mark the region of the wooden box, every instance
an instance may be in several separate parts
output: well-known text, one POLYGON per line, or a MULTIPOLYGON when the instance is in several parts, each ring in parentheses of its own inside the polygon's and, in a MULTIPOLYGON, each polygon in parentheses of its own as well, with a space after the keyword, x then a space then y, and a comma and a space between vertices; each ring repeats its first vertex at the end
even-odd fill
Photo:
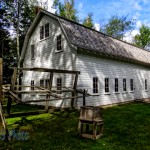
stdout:
POLYGON ((83 120, 84 120, 87 121, 85 120, 90 121, 103 121, 102 110, 102 108, 95 106, 82 106, 81 109, 80 114, 80 118, 78 119, 83 120))

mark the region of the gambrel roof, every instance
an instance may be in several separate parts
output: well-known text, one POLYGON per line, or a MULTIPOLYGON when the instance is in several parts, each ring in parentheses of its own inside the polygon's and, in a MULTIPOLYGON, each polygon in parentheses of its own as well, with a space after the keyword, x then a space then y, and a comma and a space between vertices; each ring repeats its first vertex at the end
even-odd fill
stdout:
POLYGON ((99 54, 103 56, 112 57, 116 59, 121 59, 125 61, 138 63, 146 65, 150 65, 150 52, 140 48, 128 43, 114 38, 105 34, 89 28, 74 22, 55 15, 51 13, 44 10, 40 10, 33 23, 29 29, 28 33, 27 33, 22 52, 21 59, 21 63, 23 60, 24 55, 25 57, 25 51, 29 37, 38 20, 40 19, 42 15, 47 15, 56 19, 60 22, 61 27, 65 34, 70 44, 78 49, 86 51, 93 53, 99 54))

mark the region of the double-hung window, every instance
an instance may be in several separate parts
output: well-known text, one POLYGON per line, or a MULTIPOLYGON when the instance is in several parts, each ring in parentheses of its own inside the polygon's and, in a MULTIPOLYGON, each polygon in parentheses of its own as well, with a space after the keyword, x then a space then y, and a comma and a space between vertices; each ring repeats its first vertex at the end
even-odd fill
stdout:
POLYGON ((109 93, 109 78, 105 78, 105 93, 109 93))
POLYGON ((93 77, 93 92, 94 94, 98 93, 98 77, 93 77))
POLYGON ((49 23, 48 23, 46 24, 45 25, 45 38, 49 37, 49 23))
POLYGON ((134 86, 133 79, 130 79, 130 90, 133 91, 134 90, 134 86))
POLYGON ((57 36, 57 51, 61 51, 62 49, 62 39, 61 34, 57 36))
POLYGON ((44 80, 42 80, 44 79, 40 80, 40 87, 44 87, 44 80))
POLYGON ((31 60, 33 60, 35 56, 35 45, 31 45, 31 60))
POLYGON ((147 79, 145 79, 145 90, 148 90, 147 81, 147 79))
POLYGON ((124 77, 123 82, 123 91, 124 91, 128 90, 126 88, 126 79, 124 77))
POLYGON ((57 78, 56 83, 56 85, 58 92, 56 93, 61 94, 61 91, 59 90, 62 90, 62 78, 57 78))
POLYGON ((47 24, 40 26, 40 40, 44 39, 48 37, 49 37, 49 23, 45 23, 47 24))
POLYGON ((115 78, 115 92, 118 92, 119 91, 118 86, 119 86, 118 82, 118 78, 115 78))
POLYGON ((31 89, 33 92, 34 88, 34 80, 31 80, 31 89))

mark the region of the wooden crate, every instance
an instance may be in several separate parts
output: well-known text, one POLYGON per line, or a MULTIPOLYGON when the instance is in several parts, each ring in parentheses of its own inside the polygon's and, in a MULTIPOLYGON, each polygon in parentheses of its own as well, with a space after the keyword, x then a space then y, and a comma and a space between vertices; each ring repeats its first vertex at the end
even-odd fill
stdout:
POLYGON ((103 120, 102 111, 103 109, 99 107, 95 106, 97 107, 93 106, 82 106, 81 109, 80 113, 80 117, 79 120, 95 121, 102 121, 103 120))

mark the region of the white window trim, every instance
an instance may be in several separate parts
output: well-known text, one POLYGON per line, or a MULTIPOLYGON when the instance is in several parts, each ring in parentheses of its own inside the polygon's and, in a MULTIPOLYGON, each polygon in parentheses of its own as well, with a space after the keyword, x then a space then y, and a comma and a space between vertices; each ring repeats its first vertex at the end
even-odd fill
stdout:
POLYGON ((123 92, 121 93, 127 93, 127 87, 128 89, 127 84, 127 78, 126 78, 122 78, 122 88, 123 92), (125 79, 126 83, 125 81, 126 85, 126 90, 124 90, 124 84, 123 80, 125 79))
POLYGON ((130 88, 129 93, 134 93, 134 79, 133 78, 130 78, 130 88), (133 90, 131 90, 131 79, 133 80, 133 90))
POLYGON ((104 80, 104 95, 110 95, 110 78, 109 77, 105 77, 104 80), (109 80, 108 85, 109 92, 106 92, 105 89, 105 79, 108 78, 108 82, 109 80))
MULTIPOLYGON (((63 80, 62 76, 59 76, 55 78, 56 91, 57 89, 57 79, 61 79, 61 91, 63 88, 63 80)), ((63 93, 62 91, 61 93, 57 93, 57 94, 62 95, 63 93)))
POLYGON ((63 41, 63 37, 61 33, 56 35, 56 39, 55 40, 56 42, 55 47, 56 45, 55 53, 59 53, 63 52, 63 47, 62 43, 63 41), (61 50, 57 50, 57 37, 60 36, 61 34, 61 50))
POLYGON ((40 42, 49 38, 50 38, 50 23, 49 22, 46 23, 44 24, 39 27, 39 40, 40 42), (49 23, 49 36, 47 37, 45 37, 45 25, 48 23, 49 23), (44 38, 42 39, 40 39, 40 30, 43 25, 44 27, 44 38))
POLYGON ((145 92, 148 92, 148 79, 145 79, 144 82, 144 88, 145 92), (145 80, 147 83, 147 89, 145 89, 145 80))
POLYGON ((92 93, 91 91, 92 94, 90 95, 96 96, 100 95, 100 94, 99 81, 99 77, 97 76, 93 76, 92 79, 92 93), (93 93, 93 78, 97 78, 98 80, 97 82, 98 86, 98 93, 93 93))
POLYGON ((35 60, 35 44, 31 44, 30 46, 30 50, 31 60, 35 60), (34 57, 32 57, 32 45, 34 47, 33 54, 34 57))

